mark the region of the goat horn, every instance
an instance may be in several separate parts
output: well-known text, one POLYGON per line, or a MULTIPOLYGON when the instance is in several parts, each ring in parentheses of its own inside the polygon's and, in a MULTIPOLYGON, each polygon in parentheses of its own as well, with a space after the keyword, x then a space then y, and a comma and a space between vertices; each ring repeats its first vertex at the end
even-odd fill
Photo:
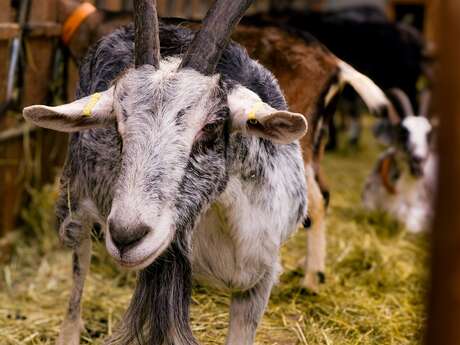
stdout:
POLYGON ((207 13, 203 21, 203 25, 199 32, 197 32, 181 63, 181 68, 190 67, 205 75, 209 75, 213 74, 219 61, 223 51, 228 44, 232 32, 246 11, 254 0, 216 0, 207 13))
POLYGON ((422 91, 419 96, 419 115, 424 117, 428 117, 431 103, 431 91, 427 89, 427 90, 422 91))
POLYGON ((402 90, 397 88, 393 88, 388 91, 389 96, 391 96, 392 101, 396 101, 399 105, 400 106, 403 113, 402 115, 403 117, 413 115, 415 115, 413 109, 411 102, 408 97, 402 90))
POLYGON ((134 13, 135 35, 135 66, 138 67, 147 64, 154 66, 155 68, 159 68, 160 56, 159 26, 156 5, 156 0, 134 0, 134 13))

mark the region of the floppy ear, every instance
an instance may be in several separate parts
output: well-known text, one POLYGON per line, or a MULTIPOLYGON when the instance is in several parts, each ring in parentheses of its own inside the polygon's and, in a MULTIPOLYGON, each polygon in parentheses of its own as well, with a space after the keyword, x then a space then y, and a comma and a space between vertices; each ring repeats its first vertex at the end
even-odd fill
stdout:
POLYGON ((113 111, 113 102, 114 86, 106 91, 98 93, 80 99, 68 104, 52 107, 41 105, 30 106, 23 109, 23 115, 25 119, 40 127, 47 128, 58 131, 67 132, 73 132, 96 127, 104 127, 115 121, 116 116, 113 111))
POLYGON ((301 114, 291 112, 283 110, 276 110, 266 103, 262 102, 259 96, 245 87, 237 86, 228 96, 228 105, 230 110, 232 121, 232 128, 245 134, 252 135, 267 139, 279 144, 288 144, 299 139, 306 134, 308 126, 305 117, 301 114))

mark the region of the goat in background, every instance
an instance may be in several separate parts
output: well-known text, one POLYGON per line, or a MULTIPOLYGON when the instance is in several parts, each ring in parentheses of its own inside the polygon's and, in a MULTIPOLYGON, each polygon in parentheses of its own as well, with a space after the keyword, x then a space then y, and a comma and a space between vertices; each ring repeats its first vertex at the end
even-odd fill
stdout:
POLYGON ((394 115, 391 124, 382 121, 376 128, 376 136, 384 142, 391 145, 378 159, 374 169, 367 179, 363 193, 363 202, 365 207, 371 210, 382 210, 387 212, 403 223, 410 232, 419 232, 429 227, 433 216, 433 200, 435 196, 435 186, 437 171, 437 156, 433 148, 433 126, 428 118, 430 95, 429 91, 423 92, 420 97, 418 116, 414 112, 409 99, 403 91, 398 89, 392 89, 387 93, 395 107, 394 115))

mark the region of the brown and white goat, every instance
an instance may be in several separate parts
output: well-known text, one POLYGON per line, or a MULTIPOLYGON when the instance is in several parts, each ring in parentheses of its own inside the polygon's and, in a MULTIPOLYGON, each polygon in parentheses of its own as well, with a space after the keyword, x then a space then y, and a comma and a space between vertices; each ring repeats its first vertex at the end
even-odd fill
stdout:
POLYGON ((272 71, 277 78, 288 102, 290 109, 305 114, 309 124, 309 132, 301 140, 308 189, 309 203, 309 219, 303 225, 308 228, 307 237, 307 256, 305 262, 305 275, 302 285, 311 290, 317 291, 320 283, 324 280, 326 253, 325 213, 329 200, 329 190, 322 170, 321 163, 324 153, 327 134, 327 126, 331 118, 335 114, 337 102, 343 87, 348 84, 353 87, 372 112, 388 107, 388 101, 383 92, 368 78, 337 57, 313 37, 308 40, 296 36, 276 27, 263 27, 239 26, 233 36, 236 41, 246 47, 250 56, 256 59, 272 71))

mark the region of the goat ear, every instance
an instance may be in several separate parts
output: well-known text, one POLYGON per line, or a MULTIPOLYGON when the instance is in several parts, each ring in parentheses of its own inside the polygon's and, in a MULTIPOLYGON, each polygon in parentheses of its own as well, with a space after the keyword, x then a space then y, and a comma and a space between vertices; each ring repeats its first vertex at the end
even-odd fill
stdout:
POLYGON ((115 121, 115 116, 113 110, 113 100, 114 88, 112 87, 106 91, 100 93, 96 93, 87 97, 82 98, 71 103, 53 107, 42 105, 35 105, 24 108, 23 113, 24 118, 38 126, 41 127, 64 132, 73 132, 96 127, 104 127, 115 121))
POLYGON ((228 104, 232 119, 232 128, 237 131, 241 131, 244 134, 252 135, 273 141, 278 144, 288 144, 303 137, 306 133, 308 128, 307 122, 304 115, 283 110, 276 110, 266 103, 262 102, 259 96, 245 87, 239 86, 228 95, 228 104))

